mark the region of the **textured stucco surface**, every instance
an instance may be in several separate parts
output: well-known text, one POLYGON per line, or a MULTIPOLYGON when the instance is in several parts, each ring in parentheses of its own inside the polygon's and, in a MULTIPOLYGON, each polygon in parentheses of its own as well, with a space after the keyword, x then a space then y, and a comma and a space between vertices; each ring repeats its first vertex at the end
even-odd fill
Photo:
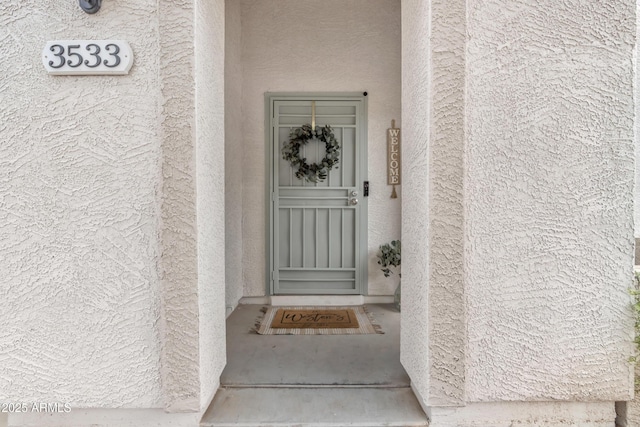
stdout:
POLYGON ((275 0, 271 1, 243 0, 242 5, 242 63, 243 69, 242 120, 244 144, 243 161, 243 237, 245 296, 265 296, 265 179, 264 92, 345 92, 368 91, 368 175, 371 185, 371 195, 368 202, 369 218, 369 294, 393 294, 396 282, 385 278, 378 268, 375 256, 379 245, 400 237, 400 215, 401 191, 398 199, 390 199, 391 187, 386 186, 386 129, 390 127, 392 119, 396 119, 396 126, 402 127, 400 117, 400 2, 396 0, 329 0, 320 2, 312 0, 275 0))
POLYGON ((104 3, 100 13, 90 16, 81 11, 75 2, 3 2, 0 6, 2 69, 0 123, 0 269, 5 275, 0 334, 0 401, 65 401, 75 408, 164 408, 170 411, 200 411, 214 395, 225 360, 224 331, 224 217, 224 89, 224 1, 202 2, 151 1, 131 3, 115 0, 104 3), (129 40, 136 57, 129 76, 51 77, 44 72, 39 54, 47 39, 110 39, 129 40))
POLYGON ((403 270, 402 293, 401 362, 411 378, 412 386, 424 404, 429 396, 429 318, 428 313, 429 295, 430 255, 429 198, 426 190, 429 186, 429 127, 431 103, 429 90, 431 74, 430 60, 431 56, 429 41, 430 35, 430 9, 423 6, 422 0, 402 0, 402 108, 404 128, 403 139, 404 143, 402 155, 405 195, 412 195, 403 199, 402 231, 404 252, 402 263, 403 270))
POLYGON ((638 396, 640 393, 636 393, 634 400, 630 401, 626 404, 626 425, 623 427, 631 427, 636 425, 640 425, 640 396, 638 396))
POLYGON ((205 411, 218 388, 220 375, 226 363, 225 312, 225 126, 224 112, 225 108, 224 87, 225 59, 225 0, 197 0, 195 12, 196 112, 196 163, 197 191, 198 287, 200 398, 200 410, 205 411))
POLYGON ((243 135, 242 98, 241 26, 241 0, 227 0, 225 6, 225 153, 225 213, 226 217, 225 230, 226 260, 226 299, 227 315, 236 306, 244 291, 243 276, 242 202, 243 188, 243 135))
MULTIPOLYGON (((429 405, 438 406, 459 405, 464 402, 465 350, 466 334, 463 274, 464 230, 463 188, 465 135, 464 131, 465 113, 464 89, 465 85, 465 41, 466 37, 465 0, 432 0, 431 5, 431 100, 429 170, 429 234, 430 238, 429 275, 429 342, 430 386, 428 398, 429 405)), ((414 43, 425 43, 424 39, 414 43)))
POLYGON ((613 427, 616 416, 614 402, 591 402, 587 403, 575 402, 501 402, 499 403, 477 403, 458 408, 433 408, 427 412, 430 422, 429 427, 511 427, 515 426, 530 427, 558 427, 562 426, 585 427, 613 427))
POLYGON ((539 1, 501 2, 475 2, 447 4, 432 2, 430 9, 410 0, 403 2, 403 99, 405 190, 403 205, 403 291, 412 296, 403 302, 402 361, 412 379, 413 388, 426 406, 449 406, 471 401, 529 400, 612 400, 630 397, 631 324, 627 289, 631 283, 632 247, 633 121, 631 53, 635 31, 632 5, 610 2, 597 8, 582 1, 571 6, 539 1))
POLYGON ((157 86, 159 82, 157 70, 158 43, 155 1, 130 2, 115 0, 105 2, 99 15, 90 16, 81 11, 76 2, 4 0, 0 4, 0 145, 0 309, 0 401, 65 401, 76 407, 161 407, 160 347, 156 323, 159 316, 159 294, 156 261, 159 254, 156 193, 160 160, 157 86), (136 61, 128 77, 48 77, 39 57, 46 40, 108 38, 129 40, 136 61))
POLYGON ((492 0, 468 2, 467 90, 467 142, 465 274, 468 316, 467 392, 469 401, 560 399, 565 400, 628 400, 631 392, 631 317, 627 289, 631 287, 633 257, 633 142, 632 55, 635 33, 635 1, 627 0, 557 2, 549 0, 508 1, 492 0))
POLYGON ((412 385, 423 403, 430 406, 445 406, 465 404, 465 357, 466 335, 463 271, 464 218, 463 201, 464 122, 465 44, 465 1, 433 1, 429 9, 420 1, 402 1, 403 73, 403 117, 406 128, 403 158, 405 170, 405 194, 412 194, 403 201, 402 233, 405 251, 403 262, 403 293, 411 296, 404 299, 401 359, 412 379, 412 385))
POLYGON ((169 0, 159 0, 158 5, 159 28, 158 33, 162 48, 159 59, 159 72, 161 80, 162 175, 160 182, 161 230, 162 254, 160 264, 162 291, 162 316, 160 327, 162 334, 162 376, 165 395, 165 408, 169 411, 197 411, 200 407, 200 397, 198 317, 198 245, 196 185, 195 63, 194 40, 194 4, 190 2, 176 2, 169 0))
POLYGON ((638 25, 640 18, 640 3, 636 3, 636 43, 634 51, 634 92, 635 114, 634 134, 635 138, 635 181, 634 204, 634 238, 640 238, 640 149, 638 146, 638 136, 640 136, 640 81, 639 72, 640 62, 638 57, 640 54, 640 47, 637 41, 640 36, 640 25, 638 25))
MULTIPOLYGON (((616 402, 616 427, 631 427, 640 425, 640 393, 636 392, 633 400, 616 402)), ((638 374, 638 369, 636 369, 636 377, 638 374)))

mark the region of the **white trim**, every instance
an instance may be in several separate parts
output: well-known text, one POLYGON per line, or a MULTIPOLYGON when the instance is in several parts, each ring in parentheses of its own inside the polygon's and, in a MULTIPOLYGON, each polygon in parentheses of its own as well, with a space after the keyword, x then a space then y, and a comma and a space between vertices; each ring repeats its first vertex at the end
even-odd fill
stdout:
POLYGON ((278 296, 244 297, 240 300, 239 304, 258 304, 263 305, 286 306, 292 305, 297 306, 333 306, 350 305, 377 304, 394 303, 394 297, 385 295, 379 296, 347 295, 280 295, 278 296))
POLYGON ((270 304, 270 297, 266 296, 252 297, 245 297, 247 296, 243 297, 239 300, 239 305, 249 305, 253 304, 258 305, 266 305, 270 304))
POLYGON ((364 299, 362 295, 294 295, 292 296, 286 295, 271 296, 271 305, 278 306, 325 306, 358 305, 364 304, 364 299))

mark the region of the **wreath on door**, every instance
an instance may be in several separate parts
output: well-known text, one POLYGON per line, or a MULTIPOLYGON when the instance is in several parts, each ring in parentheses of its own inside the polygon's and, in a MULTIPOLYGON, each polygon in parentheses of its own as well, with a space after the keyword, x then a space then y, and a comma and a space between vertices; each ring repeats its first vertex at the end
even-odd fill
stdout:
POLYGON ((327 178, 328 172, 337 165, 339 159, 340 149, 339 144, 334 135, 331 127, 327 125, 319 129, 317 128, 313 129, 311 125, 306 124, 299 128, 292 129, 289 135, 289 141, 283 144, 282 153, 283 159, 289 162, 296 170, 295 175, 300 179, 304 179, 309 182, 320 182, 327 178), (325 156, 320 162, 309 164, 306 158, 302 157, 301 152, 302 147, 315 138, 325 143, 325 156))

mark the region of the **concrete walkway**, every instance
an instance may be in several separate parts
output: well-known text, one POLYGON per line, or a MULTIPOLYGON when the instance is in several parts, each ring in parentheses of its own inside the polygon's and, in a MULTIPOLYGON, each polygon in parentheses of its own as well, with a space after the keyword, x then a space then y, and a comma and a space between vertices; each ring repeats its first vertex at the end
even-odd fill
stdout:
POLYGON ((397 387, 408 387, 411 381, 400 363, 400 315, 390 303, 383 305, 367 305, 368 310, 382 327, 385 334, 355 335, 299 335, 263 336, 250 332, 257 318, 261 317, 260 305, 241 305, 227 319, 227 365, 221 377, 221 384, 226 386, 261 385, 369 385, 397 387))
POLYGON ((227 318, 227 365, 221 377, 221 388, 203 419, 201 426, 211 427, 246 426, 427 426, 427 420, 410 388, 410 380, 399 361, 400 327, 400 315, 391 304, 367 305, 374 318, 382 327, 385 334, 312 336, 263 336, 250 332, 261 315, 259 305, 241 305, 227 318))

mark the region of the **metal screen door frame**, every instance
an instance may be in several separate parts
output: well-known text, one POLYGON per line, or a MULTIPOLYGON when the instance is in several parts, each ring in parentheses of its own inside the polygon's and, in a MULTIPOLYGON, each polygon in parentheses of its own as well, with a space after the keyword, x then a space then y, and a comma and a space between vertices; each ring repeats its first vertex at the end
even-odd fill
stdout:
POLYGON ((266 285, 267 295, 308 295, 312 294, 335 295, 367 295, 368 255, 368 197, 363 197, 364 181, 368 181, 367 124, 367 96, 362 93, 288 93, 265 93, 265 135, 266 147, 265 152, 267 177, 266 182, 266 214, 267 218, 266 255, 266 285), (275 247, 277 243, 275 221, 279 221, 279 216, 276 211, 279 183, 276 175, 278 167, 275 163, 280 156, 280 141, 274 136, 276 104, 281 101, 314 101, 318 102, 327 101, 344 101, 357 106, 355 134, 355 157, 354 168, 357 164, 355 175, 355 188, 358 193, 358 207, 354 210, 356 219, 356 236, 354 244, 355 254, 355 284, 354 289, 330 289, 325 292, 314 292, 303 290, 277 292, 275 282, 278 278, 280 266, 276 264, 276 252, 280 249, 275 247))

